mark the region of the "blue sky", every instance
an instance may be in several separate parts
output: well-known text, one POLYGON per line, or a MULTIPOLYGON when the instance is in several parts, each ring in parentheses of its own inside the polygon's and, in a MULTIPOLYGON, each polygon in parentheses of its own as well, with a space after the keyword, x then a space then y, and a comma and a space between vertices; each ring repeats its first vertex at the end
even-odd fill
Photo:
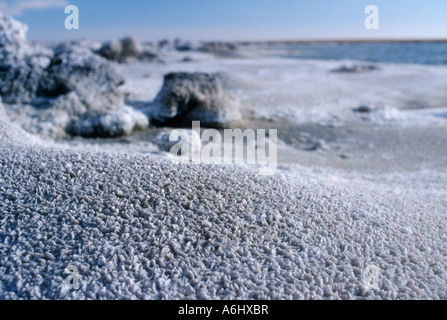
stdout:
POLYGON ((59 40, 85 38, 98 40, 121 37, 130 33, 144 40, 179 37, 196 40, 253 40, 288 39, 347 39, 400 38, 447 38, 447 0, 290 0, 125 0, 0 0, 0 11, 10 14, 29 25, 28 38, 34 40, 59 40), (69 4, 78 5, 80 13, 80 30, 66 30, 64 26, 65 16, 64 7, 69 4), (380 30, 365 30, 364 21, 367 16, 364 12, 365 7, 372 4, 380 9, 380 30))

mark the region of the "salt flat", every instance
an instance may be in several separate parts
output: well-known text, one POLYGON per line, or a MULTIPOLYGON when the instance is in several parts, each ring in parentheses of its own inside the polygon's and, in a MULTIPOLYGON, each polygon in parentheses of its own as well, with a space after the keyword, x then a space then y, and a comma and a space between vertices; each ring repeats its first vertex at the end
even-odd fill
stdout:
MULTIPOLYGON (((248 45, 236 53, 220 52, 230 45, 217 44, 218 54, 172 50, 154 52, 152 46, 130 57, 119 56, 119 61, 106 61, 94 48, 112 48, 106 45, 66 44, 49 49, 26 41, 24 25, 0 14, 0 52, 4 56, 0 79, 3 101, 0 105, 0 299, 447 299, 447 141, 447 121, 446 66, 342 60, 306 60, 289 57, 276 47, 248 45), (157 138, 174 128, 151 122, 157 105, 153 101, 162 88, 166 73, 187 72, 173 99, 178 102, 184 96, 214 103, 197 88, 207 76, 188 75, 197 72, 213 74, 211 91, 237 99, 242 118, 238 125, 242 129, 278 129, 278 170, 274 176, 258 176, 257 167, 180 162, 157 144, 157 138), (66 268, 76 268, 80 287, 74 290, 66 286, 66 268), (67 130, 75 123, 78 130, 67 130), (93 137, 84 139, 86 130, 93 137), (29 71, 34 77, 24 76, 29 71)), ((125 40, 135 45, 134 38, 125 40)))

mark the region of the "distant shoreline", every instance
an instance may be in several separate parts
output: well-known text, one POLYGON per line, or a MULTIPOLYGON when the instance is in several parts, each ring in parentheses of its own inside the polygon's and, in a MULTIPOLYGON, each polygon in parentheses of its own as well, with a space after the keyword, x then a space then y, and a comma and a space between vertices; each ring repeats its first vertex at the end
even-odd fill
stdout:
MULTIPOLYGON (((447 38, 445 39, 373 39, 369 40, 357 39, 328 39, 306 40, 273 40, 239 41, 234 41, 235 43, 239 43, 244 45, 257 44, 270 44, 268 45, 277 44, 301 44, 324 43, 334 43, 338 44, 349 43, 447 43, 447 38)), ((223 41, 224 43, 233 41, 223 41)))

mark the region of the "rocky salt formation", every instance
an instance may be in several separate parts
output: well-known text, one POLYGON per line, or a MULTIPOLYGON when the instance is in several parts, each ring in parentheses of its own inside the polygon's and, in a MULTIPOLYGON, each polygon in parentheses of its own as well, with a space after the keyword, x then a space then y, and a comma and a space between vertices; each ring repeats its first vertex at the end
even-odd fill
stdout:
POLYGON ((18 46, 26 44, 26 34, 28 30, 27 25, 15 20, 11 17, 7 16, 0 12, 0 47, 11 46, 18 46))
MULTIPOLYGON (((130 128, 141 128, 147 126, 148 119, 142 119, 143 115, 124 105, 124 99, 120 87, 124 83, 124 79, 107 60, 94 53, 89 46, 72 43, 66 43, 50 49, 28 43, 26 39, 27 26, 7 16, 0 14, 0 94, 6 103, 10 104, 10 111, 17 114, 12 118, 20 118, 22 127, 30 132, 53 137, 63 137, 66 131, 72 134, 79 134, 83 136, 115 136, 129 133, 130 128), (27 117, 19 117, 25 110, 27 117), (89 129, 85 127, 89 124, 93 126, 89 129), (73 123, 77 124, 74 131, 73 123)), ((138 54, 140 50, 134 38, 126 38, 121 41, 121 51, 126 57, 138 54)))
POLYGON ((375 108, 371 106, 367 105, 361 105, 358 107, 353 109, 354 112, 361 113, 371 113, 375 108))
POLYGON ((163 86, 154 101, 157 110, 152 114, 153 119, 157 122, 164 125, 183 126, 190 126, 192 121, 200 121, 202 126, 217 127, 221 127, 241 120, 241 115, 239 109, 239 102, 234 96, 224 90, 218 74, 196 73, 188 73, 181 72, 165 74, 163 86))
POLYGON ((113 60, 118 61, 121 59, 122 50, 122 46, 120 41, 114 39, 104 43, 97 53, 103 57, 109 60, 113 60))
POLYGON ((194 48, 194 44, 193 46, 192 42, 183 40, 179 38, 174 40, 174 48, 178 51, 182 52, 187 51, 192 51, 194 48))
POLYGON ((122 104, 123 99, 118 87, 124 83, 124 79, 102 58, 94 54, 87 48, 79 46, 61 45, 53 50, 29 44, 26 39, 27 26, 7 16, 0 14, 0 93, 6 103, 27 103, 45 101, 49 106, 68 107, 75 113, 83 113, 88 109, 97 108, 105 105, 122 104))
POLYGON ((50 65, 52 56, 51 50, 29 44, 26 39, 27 26, 1 13, 0 14, 0 93, 5 103, 17 103, 28 102, 37 95, 39 83, 45 69, 50 65))
POLYGON ((93 137, 117 137, 130 134, 135 130, 142 130, 149 126, 148 118, 142 113, 127 106, 123 106, 115 110, 103 111, 89 110, 78 119, 70 123, 68 130, 71 134, 88 138, 93 137))
POLYGON ((200 51, 212 54, 217 56, 230 57, 235 56, 238 49, 238 47, 236 43, 228 42, 205 42, 197 49, 200 51))
POLYGON ((332 70, 331 73, 360 73, 374 71, 379 69, 380 68, 374 65, 354 65, 348 66, 344 65, 339 68, 332 70))
POLYGON ((53 105, 68 111, 70 113, 78 116, 89 110, 95 110, 110 106, 123 104, 123 96, 119 88, 124 82, 124 78, 105 60, 83 47, 62 46, 55 49, 52 61, 40 81, 38 92, 40 96, 54 98, 53 105))
POLYGON ((97 52, 101 56, 109 60, 116 61, 122 63, 134 61, 145 61, 149 62, 154 61, 159 61, 158 57, 156 53, 150 50, 144 48, 140 43, 136 37, 128 36, 120 40, 112 40, 105 42, 102 46, 97 52))

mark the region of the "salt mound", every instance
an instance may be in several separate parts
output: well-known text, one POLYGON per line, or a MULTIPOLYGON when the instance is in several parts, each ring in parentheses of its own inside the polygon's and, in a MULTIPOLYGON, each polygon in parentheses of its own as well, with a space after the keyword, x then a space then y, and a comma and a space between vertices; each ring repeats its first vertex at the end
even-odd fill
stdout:
POLYGON ((19 144, 36 144, 40 143, 39 139, 22 130, 19 126, 10 122, 6 113, 3 106, 0 97, 0 145, 19 144))
POLYGON ((284 178, 257 176, 250 171, 232 167, 185 164, 176 165, 161 159, 139 155, 93 153, 37 147, 9 146, 0 143, 0 299, 86 299, 132 299, 262 299, 447 298, 446 282, 447 247, 445 241, 445 209, 410 199, 381 196, 372 192, 345 190, 301 180, 292 182, 284 178), (68 275, 63 272, 70 264, 78 268, 80 289, 68 290, 63 283, 68 275), (379 270, 376 289, 367 285, 371 266, 379 270))

